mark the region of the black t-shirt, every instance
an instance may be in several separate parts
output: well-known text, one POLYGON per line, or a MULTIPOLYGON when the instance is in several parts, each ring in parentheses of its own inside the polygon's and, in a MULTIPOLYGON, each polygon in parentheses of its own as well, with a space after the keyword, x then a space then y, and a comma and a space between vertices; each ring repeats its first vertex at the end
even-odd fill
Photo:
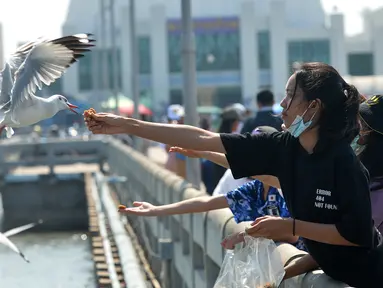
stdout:
POLYGON ((372 283, 377 284, 379 268, 383 274, 383 268, 377 259, 382 259, 382 252, 374 248, 374 234, 369 191, 369 173, 356 157, 348 143, 342 142, 330 144, 324 141, 319 141, 312 154, 308 154, 300 144, 299 140, 286 133, 279 132, 269 134, 265 133, 254 135, 221 134, 221 139, 226 151, 226 156, 235 179, 255 175, 272 175, 278 177, 291 215, 296 219, 310 222, 328 224, 335 224, 340 234, 349 241, 358 245, 358 247, 348 246, 331 245, 305 239, 305 243, 310 253, 327 275, 355 287, 366 287, 372 283))

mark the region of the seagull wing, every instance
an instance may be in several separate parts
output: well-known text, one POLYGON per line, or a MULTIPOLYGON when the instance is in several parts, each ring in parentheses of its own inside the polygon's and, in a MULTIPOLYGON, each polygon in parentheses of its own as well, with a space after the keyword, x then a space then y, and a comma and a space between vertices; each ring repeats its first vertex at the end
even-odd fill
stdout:
POLYGON ((48 86, 61 76, 70 65, 76 62, 78 58, 85 56, 81 53, 88 51, 90 47, 95 46, 90 43, 94 41, 87 38, 91 34, 76 34, 78 35, 68 36, 49 41, 45 41, 38 43, 31 49, 26 58, 14 75, 15 77, 15 82, 11 93, 12 103, 10 109, 12 112, 12 118, 15 122, 14 111, 23 102, 33 97, 37 89, 42 89, 44 84, 48 86))
POLYGON ((37 225, 42 223, 42 220, 40 220, 40 221, 36 223, 32 223, 28 224, 15 228, 14 228, 3 233, 6 237, 9 237, 20 233, 24 231, 32 228, 37 225))
POLYGON ((0 83, 0 109, 7 110, 9 109, 10 105, 11 96, 11 91, 13 86, 13 82, 11 73, 11 69, 10 64, 6 63, 4 68, 0 73, 1 78, 0 83))
POLYGON ((27 56, 34 46, 38 43, 45 41, 47 41, 44 37, 40 37, 35 40, 31 41, 30 41, 24 44, 17 48, 17 49, 14 53, 10 55, 10 57, 7 61, 10 67, 11 71, 12 79, 14 75, 19 68, 25 60, 27 56))
POLYGON ((0 233, 0 244, 2 244, 6 246, 12 250, 20 255, 25 261, 29 263, 29 261, 25 256, 12 241, 11 241, 2 233, 0 233))

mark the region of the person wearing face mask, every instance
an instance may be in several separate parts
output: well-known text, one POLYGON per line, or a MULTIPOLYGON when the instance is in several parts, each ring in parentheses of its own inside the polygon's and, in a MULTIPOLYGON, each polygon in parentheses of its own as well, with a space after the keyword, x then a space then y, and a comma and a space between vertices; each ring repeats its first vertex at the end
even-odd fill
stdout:
POLYGON ((383 95, 375 95, 362 103, 359 109, 361 129, 359 134, 352 143, 353 149, 369 172, 371 180, 370 189, 371 194, 372 212, 374 223, 380 232, 383 233, 383 150, 383 95))
POLYGON ((254 175, 269 175, 278 177, 291 218, 287 219, 278 217, 266 216, 258 218, 244 233, 256 237, 276 238, 282 236, 300 236, 310 253, 285 267, 285 280, 302 272, 302 267, 319 267, 330 277, 354 287, 383 287, 383 250, 377 247, 377 232, 373 225, 369 187, 369 174, 353 151, 350 144, 359 132, 359 92, 355 87, 348 84, 332 66, 322 63, 303 63, 291 76, 286 85, 286 95, 280 104, 283 108, 282 117, 287 132, 263 133, 256 135, 224 134, 216 133, 185 125, 171 125, 145 122, 111 114, 97 114, 91 119, 85 119, 88 127, 93 134, 103 134, 126 133, 183 148, 216 153, 225 153, 227 162, 224 166, 229 165, 235 178, 248 177, 254 175))

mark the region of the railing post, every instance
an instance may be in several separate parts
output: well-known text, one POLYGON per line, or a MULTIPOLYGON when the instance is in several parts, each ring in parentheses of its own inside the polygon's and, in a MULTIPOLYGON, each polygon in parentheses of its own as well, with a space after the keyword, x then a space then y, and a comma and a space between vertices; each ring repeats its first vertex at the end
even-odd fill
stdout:
POLYGON ((49 145, 48 143, 47 148, 47 152, 48 162, 47 160, 49 167, 49 173, 50 175, 54 175, 55 158, 55 154, 54 145, 49 145))
POLYGON ((173 243, 171 239, 169 238, 160 238, 158 241, 159 248, 159 252, 161 259, 161 286, 164 287, 168 288, 172 288, 171 273, 171 264, 173 257, 173 243))
POLYGON ((6 175, 8 171, 4 155, 5 155, 4 150, 5 146, 6 148, 5 144, 2 148, 0 145, 0 175, 1 177, 6 175))

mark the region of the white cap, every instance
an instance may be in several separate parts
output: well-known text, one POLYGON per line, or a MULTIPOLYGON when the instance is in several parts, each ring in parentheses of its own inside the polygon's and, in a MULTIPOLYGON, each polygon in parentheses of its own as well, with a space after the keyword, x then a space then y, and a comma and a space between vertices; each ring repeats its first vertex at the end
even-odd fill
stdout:
POLYGON ((242 114, 246 113, 246 107, 240 103, 234 103, 236 104, 232 104, 232 107, 236 109, 242 114))
POLYGON ((177 120, 177 121, 181 119, 181 118, 185 116, 185 112, 183 106, 182 106, 178 104, 173 104, 175 105, 170 105, 167 110, 167 115, 168 119, 173 120, 177 120))

